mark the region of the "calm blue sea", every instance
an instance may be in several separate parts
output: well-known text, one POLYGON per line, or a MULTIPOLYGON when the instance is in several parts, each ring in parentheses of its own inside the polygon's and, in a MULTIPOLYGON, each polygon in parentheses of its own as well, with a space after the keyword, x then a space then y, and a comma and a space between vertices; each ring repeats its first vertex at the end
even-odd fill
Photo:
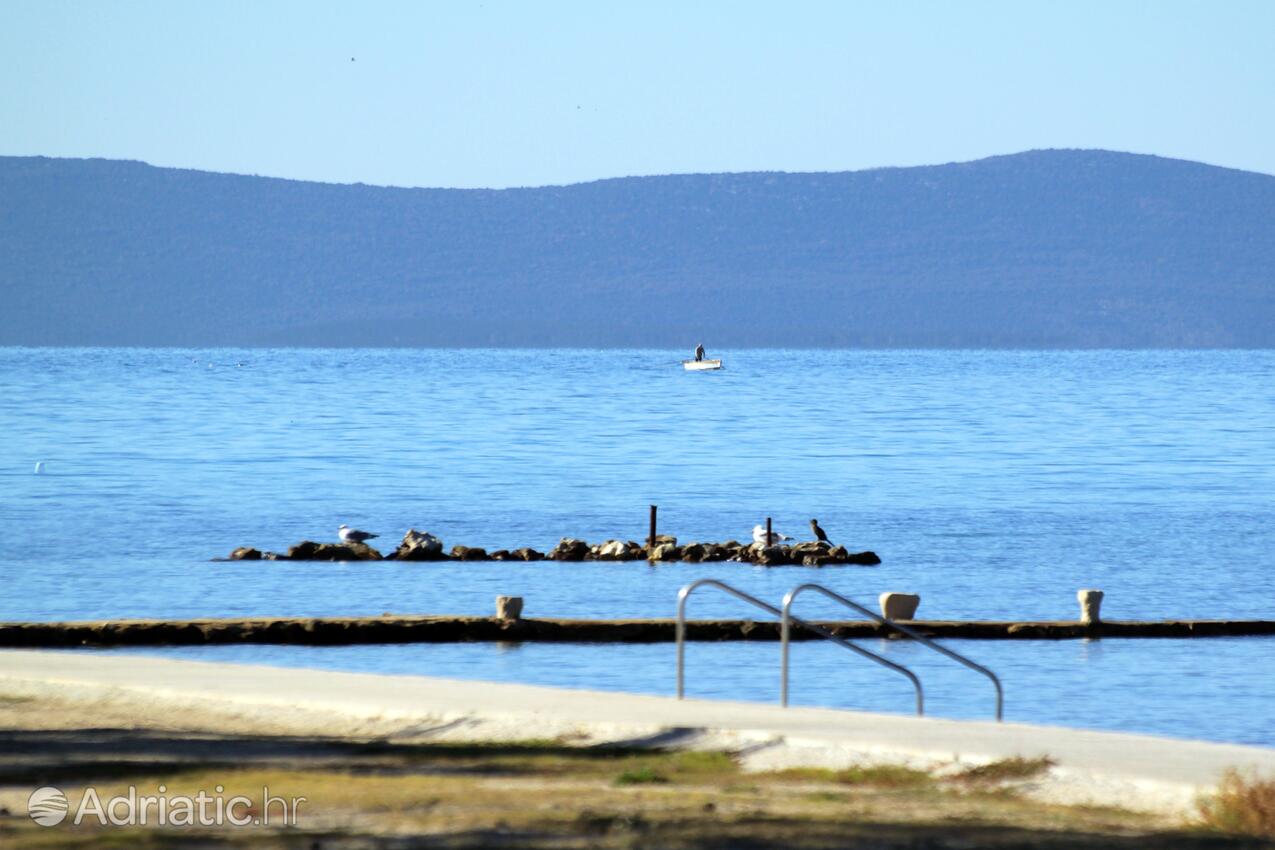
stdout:
MULTIPOLYGON (((709 349, 727 362, 722 373, 685 374, 677 351, 0 349, 0 501, 6 541, 0 549, 0 619, 491 612, 495 594, 524 595, 529 616, 670 616, 678 586, 713 575, 770 600, 812 578, 867 602, 886 590, 919 592, 923 618, 1074 618, 1079 587, 1103 588, 1108 618, 1275 616, 1275 352, 727 351, 709 349), (880 568, 764 569, 735 564, 347 564, 213 563, 238 545, 280 550, 302 539, 333 539, 340 522, 379 533, 389 550, 407 528, 430 530, 451 544, 548 549, 562 536, 642 538, 649 504, 659 504, 661 531, 685 539, 743 539, 768 515, 779 530, 802 538, 816 516, 835 542, 881 554, 880 568)), ((1240 640, 960 644, 960 648, 1004 673, 1011 718, 1274 744, 1275 641, 1240 640)), ((672 647, 481 647, 243 648, 180 651, 182 655, 670 692, 672 647)), ((804 702, 908 711, 907 688, 831 647, 808 647, 794 697, 804 702)), ((775 646, 692 646, 692 693, 772 699, 775 646)), ((980 717, 990 711, 984 680, 918 659, 936 693, 935 712, 980 717)), ((706 593, 692 601, 692 616, 749 616, 735 601, 706 593)), ((809 616, 836 615, 810 598, 809 616)))

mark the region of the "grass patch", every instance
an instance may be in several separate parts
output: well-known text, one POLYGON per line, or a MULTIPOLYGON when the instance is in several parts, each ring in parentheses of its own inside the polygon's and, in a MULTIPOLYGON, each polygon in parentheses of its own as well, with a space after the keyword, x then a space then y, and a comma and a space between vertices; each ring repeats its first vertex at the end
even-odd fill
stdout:
POLYGON ((673 772, 684 774, 732 774, 738 771, 738 766, 730 754, 719 751, 680 751, 668 755, 673 772))
POLYGON ((887 788, 915 788, 928 785, 933 782, 933 777, 926 771, 899 765, 858 765, 838 770, 822 768, 790 768, 770 774, 778 778, 802 781, 832 783, 848 785, 860 785, 887 788))
POLYGON ((835 782, 836 771, 825 768, 803 767, 795 767, 770 772, 765 774, 758 774, 766 777, 787 780, 830 783, 835 782))
POLYGON ((615 784, 624 785, 665 783, 692 779, 701 781, 726 779, 738 774, 738 766, 729 753, 717 751, 674 751, 650 753, 628 757, 621 765, 624 769, 615 780, 615 784))
POLYGON ((623 786, 643 784, 665 784, 670 781, 668 777, 647 765, 636 769, 624 771, 615 778, 614 785, 623 786))
POLYGON ((1270 838, 1275 838, 1275 779, 1261 779, 1252 775, 1244 775, 1231 768, 1225 773, 1216 792, 1200 801, 1199 808, 1204 824, 1210 828, 1225 832, 1270 838))
POLYGON ((441 744, 433 743, 398 745, 380 741, 363 745, 357 754, 373 758, 383 757, 383 765, 393 764, 406 771, 515 776, 594 776, 610 779, 618 772, 631 773, 648 769, 672 779, 688 777, 716 777, 738 773, 738 767, 730 753, 718 751, 689 751, 613 746, 574 747, 557 740, 526 740, 512 742, 441 744))
MULTIPOLYGON (((728 753, 666 751, 631 755, 618 760, 580 759, 565 773, 565 761, 542 761, 543 772, 525 773, 473 769, 420 773, 386 770, 380 753, 361 765, 349 759, 336 768, 211 768, 135 781, 139 794, 151 794, 162 780, 171 795, 190 795, 222 783, 227 797, 240 794, 255 800, 266 785, 274 796, 306 796, 298 811, 298 829, 182 831, 164 830, 45 830, 24 817, 0 818, 0 846, 17 850, 86 850, 103 846, 155 850, 192 846, 241 850, 344 846, 383 850, 400 846, 404 836, 446 835, 448 847, 595 847, 613 850, 636 847, 738 847, 822 850, 833 847, 946 847, 955 836, 966 846, 982 846, 993 833, 1001 847, 1062 847, 1053 836, 1064 828, 1082 834, 1127 836, 1127 829, 1163 825, 1140 815, 1115 818, 1027 801, 994 799, 979 786, 959 794, 936 793, 941 783, 923 772, 895 766, 858 766, 842 771, 799 770, 775 774, 743 774, 728 753), (791 779, 814 780, 808 788, 791 779)), ((1150 845, 1163 850, 1199 850, 1199 831, 1150 845)), ((123 782, 97 788, 103 799, 128 791, 123 782)), ((489 758, 505 766, 513 757, 501 747, 491 747, 489 758)), ((1224 847, 1240 838, 1203 837, 1224 847)), ((74 806, 83 787, 66 787, 74 806)), ((5 797, 0 802, 19 812, 5 797)))
POLYGON ((1015 756, 966 769, 949 777, 954 781, 977 784, 1023 780, 1035 777, 1047 771, 1057 763, 1048 756, 1032 758, 1015 756))
POLYGON ((835 781, 842 784, 895 788, 914 788, 931 784, 934 778, 926 771, 899 765, 877 765, 875 766, 854 766, 836 772, 835 781))

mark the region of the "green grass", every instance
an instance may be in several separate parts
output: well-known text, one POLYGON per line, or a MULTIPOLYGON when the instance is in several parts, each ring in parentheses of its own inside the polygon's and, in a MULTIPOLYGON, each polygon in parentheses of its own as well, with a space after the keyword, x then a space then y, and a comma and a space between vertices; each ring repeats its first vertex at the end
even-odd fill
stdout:
POLYGON ((628 756, 621 765, 624 769, 615 780, 616 785, 659 784, 687 780, 717 780, 731 777, 738 773, 738 765, 730 754, 718 751, 671 751, 628 756))
POLYGON ((668 777, 661 773, 657 772, 648 765, 640 768, 624 771, 616 777, 614 784, 618 786, 645 784, 665 784, 670 781, 668 777))

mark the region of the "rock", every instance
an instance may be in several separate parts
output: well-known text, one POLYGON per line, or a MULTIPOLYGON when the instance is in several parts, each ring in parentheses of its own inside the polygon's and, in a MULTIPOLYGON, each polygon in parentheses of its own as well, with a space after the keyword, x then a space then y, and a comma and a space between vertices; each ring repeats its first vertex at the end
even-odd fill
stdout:
POLYGON ((286 554, 289 559, 307 560, 323 545, 312 541, 304 541, 294 546, 290 547, 286 554))
POLYGON ((535 561, 539 561, 545 558, 544 554, 531 548, 524 547, 514 550, 511 554, 520 560, 528 562, 535 561))
POLYGON ((1103 591, 1094 589, 1083 589, 1077 591, 1077 598, 1080 604, 1080 622, 1085 625, 1095 625, 1101 622, 1100 609, 1104 595, 1103 591))
POLYGON ((583 540, 572 538, 562 538, 559 543, 546 557, 551 560, 562 561, 583 561, 588 555, 590 551, 589 544, 583 540))
POLYGON ((866 551, 850 554, 844 561, 844 563, 858 565, 877 565, 881 563, 881 559, 873 551, 866 551))
POLYGON ((456 560, 467 561, 489 560, 486 550, 480 547, 469 547, 458 545, 452 548, 451 553, 451 557, 456 560))
POLYGON ((887 592, 879 595, 879 605, 883 617, 892 620, 911 620, 915 618, 915 614, 920 602, 920 596, 915 594, 887 592))
POLYGON ((689 562, 695 563, 702 562, 707 549, 704 545, 697 543, 691 543, 682 548, 682 559, 689 562))
POLYGON ((699 559, 703 562, 714 562, 726 560, 729 554, 726 548, 717 544, 705 544, 703 556, 699 559))
POLYGON ((318 543, 311 541, 304 541, 289 549, 286 556, 287 560, 310 561, 359 561, 382 560, 382 555, 375 549, 365 544, 359 543, 340 544, 318 543))
POLYGON ((745 559, 753 563, 761 564, 764 559, 773 562, 765 565, 772 565, 789 562, 790 550, 781 544, 776 544, 769 546, 763 543, 753 543, 743 548, 745 559))
POLYGON ((804 557, 808 555, 825 555, 831 550, 829 544, 819 541, 808 541, 795 544, 790 547, 791 551, 795 557, 804 557))
POLYGON ((431 561, 446 560, 447 556, 443 553, 443 542, 437 537, 427 532, 422 532, 411 529, 404 536, 402 541, 393 556, 396 560, 411 561, 431 561))
POLYGON ((759 545, 753 562, 761 566, 780 566, 792 564, 790 553, 784 546, 763 546, 759 545))
POLYGON ((502 620, 516 620, 521 619, 524 601, 522 596, 496 596, 496 618, 502 620))
POLYGON ((229 560, 261 560, 263 556, 259 550, 251 547, 239 547, 232 551, 229 556, 229 560))
POLYGON ((342 547, 340 546, 334 547, 334 554, 343 554, 339 552, 342 548, 355 557, 340 557, 335 560, 383 560, 384 556, 376 549, 365 543, 351 543, 342 547))
POLYGON ((677 540, 676 536, 670 535, 657 535, 655 539, 657 546, 661 544, 677 545, 677 540))
POLYGON ((807 554, 802 557, 802 566, 821 567, 841 563, 829 554, 814 553, 816 554, 807 554))
POLYGON ((643 554, 642 549, 627 541, 615 540, 609 540, 604 543, 592 548, 590 553, 593 558, 604 561, 625 561, 640 558, 643 554))
POLYGON ((673 561, 680 560, 682 556, 682 550, 676 545, 669 543, 658 544, 650 555, 649 559, 653 561, 673 561))
POLYGON ((495 561, 508 561, 517 560, 517 556, 507 550, 501 549, 493 551, 489 555, 489 559, 495 561))

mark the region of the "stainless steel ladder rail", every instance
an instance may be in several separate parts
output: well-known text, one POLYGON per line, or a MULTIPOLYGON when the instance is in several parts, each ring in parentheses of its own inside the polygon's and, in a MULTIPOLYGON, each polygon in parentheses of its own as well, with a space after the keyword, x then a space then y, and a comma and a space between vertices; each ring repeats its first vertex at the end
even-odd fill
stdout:
POLYGON ((879 615, 867 608, 819 584, 807 583, 795 588, 784 596, 781 617, 781 704, 786 707, 788 702, 790 622, 801 624, 800 620, 791 614, 791 607, 798 595, 807 590, 813 590, 880 623, 896 630, 921 643, 986 676, 992 681, 996 692, 996 721, 1003 721, 1003 690, 999 679, 991 670, 941 645, 915 630, 879 615))
POLYGON ((789 622, 803 627, 849 650, 906 676, 912 683, 916 692, 916 712, 918 716, 924 715, 924 702, 922 686, 919 678, 908 669, 877 654, 854 645, 822 627, 791 615, 786 608, 782 611, 767 603, 716 579, 700 579, 681 588, 678 595, 676 631, 677 657, 677 699, 684 699, 685 610, 687 598, 696 589, 706 586, 714 587, 772 614, 781 619, 784 638, 782 648, 784 663, 781 673, 781 687, 782 705, 787 705, 787 641, 789 622))

